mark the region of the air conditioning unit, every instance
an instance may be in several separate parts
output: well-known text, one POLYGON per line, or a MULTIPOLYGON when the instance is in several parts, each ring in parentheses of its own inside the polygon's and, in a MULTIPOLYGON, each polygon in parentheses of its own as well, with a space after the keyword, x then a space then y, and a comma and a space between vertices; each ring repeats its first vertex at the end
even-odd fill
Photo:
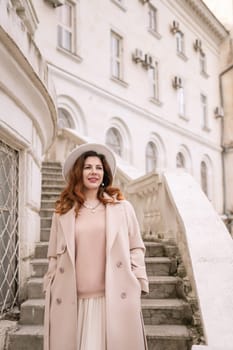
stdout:
POLYGON ((222 107, 216 107, 214 111, 215 117, 218 118, 223 118, 224 116, 224 111, 222 107))
POLYGON ((195 51, 202 51, 202 43, 200 39, 196 39, 194 43, 194 47, 195 51))
POLYGON ((143 51, 137 48, 136 47, 135 51, 132 56, 134 62, 135 61, 136 63, 141 62, 142 62, 144 58, 143 55, 143 51))
POLYGON ((178 89, 182 87, 183 85, 183 83, 182 78, 181 78, 177 76, 175 76, 172 82, 173 87, 176 89, 178 89))
POLYGON ((154 67, 154 63, 153 56, 152 56, 149 54, 145 54, 144 59, 142 62, 142 65, 147 69, 152 68, 154 67))
POLYGON ((179 22, 174 20, 172 23, 171 27, 170 28, 171 32, 174 34, 179 31, 179 22))
POLYGON ((65 4, 65 0, 46 0, 47 2, 51 4, 54 8, 61 6, 65 4))

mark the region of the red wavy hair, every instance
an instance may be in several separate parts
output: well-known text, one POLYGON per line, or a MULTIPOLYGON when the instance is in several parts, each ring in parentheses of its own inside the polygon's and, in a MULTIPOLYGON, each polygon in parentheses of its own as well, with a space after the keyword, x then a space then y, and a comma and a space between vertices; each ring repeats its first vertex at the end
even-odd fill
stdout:
POLYGON ((103 182, 104 186, 100 186, 97 194, 97 198, 105 205, 108 203, 114 204, 115 199, 120 200, 124 199, 123 195, 119 188, 112 186, 113 176, 110 168, 104 155, 98 153, 94 151, 89 151, 84 153, 77 159, 68 176, 69 180, 64 190, 60 193, 60 198, 56 201, 55 208, 56 213, 61 215, 67 213, 74 205, 75 207, 76 217, 80 208, 83 204, 85 200, 84 192, 83 175, 83 170, 85 161, 87 157, 97 157, 100 159, 103 166, 104 172, 103 182), (108 193, 109 198, 104 197, 104 193, 108 193))

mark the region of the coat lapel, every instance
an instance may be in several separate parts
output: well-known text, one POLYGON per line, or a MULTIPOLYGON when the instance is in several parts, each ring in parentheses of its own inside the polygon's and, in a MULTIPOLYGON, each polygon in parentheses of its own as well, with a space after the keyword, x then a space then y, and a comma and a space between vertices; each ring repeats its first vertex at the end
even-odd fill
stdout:
POLYGON ((116 204, 107 204, 106 207, 106 222, 107 242, 107 247, 108 251, 110 251, 112 247, 120 228, 120 224, 122 219, 121 212, 122 214, 122 206, 118 204, 120 203, 118 202, 114 203, 116 204))
POLYGON ((64 235, 68 251, 69 254, 71 258, 72 263, 74 264, 75 260, 75 207, 71 208, 66 214, 62 215, 59 217, 62 228, 64 235))

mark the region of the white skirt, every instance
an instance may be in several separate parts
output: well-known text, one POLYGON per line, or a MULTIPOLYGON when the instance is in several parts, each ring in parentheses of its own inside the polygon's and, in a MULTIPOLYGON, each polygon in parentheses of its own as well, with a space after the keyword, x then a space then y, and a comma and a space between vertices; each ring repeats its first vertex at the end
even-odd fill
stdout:
POLYGON ((105 301, 105 297, 101 297, 89 298, 80 298, 78 301, 78 346, 77 350, 106 350, 106 338, 105 301))

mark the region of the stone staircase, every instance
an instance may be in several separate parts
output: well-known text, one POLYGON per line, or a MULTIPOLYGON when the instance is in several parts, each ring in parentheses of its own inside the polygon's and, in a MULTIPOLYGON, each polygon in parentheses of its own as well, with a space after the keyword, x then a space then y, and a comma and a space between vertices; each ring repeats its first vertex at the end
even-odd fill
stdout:
MULTIPOLYGON (((149 295, 142 299, 142 311, 145 324, 149 350, 191 350, 192 339, 190 329, 193 318, 190 306, 187 302, 185 297, 182 279, 177 276, 177 248, 173 245, 163 242, 145 242, 146 246, 146 263, 150 286, 150 291, 149 295)), ((51 221, 51 216, 54 209, 54 203, 64 186, 64 184, 61 173, 61 166, 57 163, 44 163, 42 170, 42 188, 41 211, 41 230, 40 241, 36 244, 34 257, 31 262, 33 272, 31 277, 28 282, 28 299, 21 306, 20 320, 16 331, 9 334, 7 350, 43 350, 43 326, 44 304, 44 297, 42 289, 43 276, 47 269, 48 263, 46 259, 51 221)))
POLYGON ((192 310, 186 299, 184 291, 183 280, 176 275, 177 271, 177 250, 176 246, 158 240, 158 242, 145 242, 146 248, 146 265, 149 282, 150 294, 142 299, 142 310, 145 326, 149 350, 187 350, 191 349, 192 339, 190 327, 193 322, 192 310))

